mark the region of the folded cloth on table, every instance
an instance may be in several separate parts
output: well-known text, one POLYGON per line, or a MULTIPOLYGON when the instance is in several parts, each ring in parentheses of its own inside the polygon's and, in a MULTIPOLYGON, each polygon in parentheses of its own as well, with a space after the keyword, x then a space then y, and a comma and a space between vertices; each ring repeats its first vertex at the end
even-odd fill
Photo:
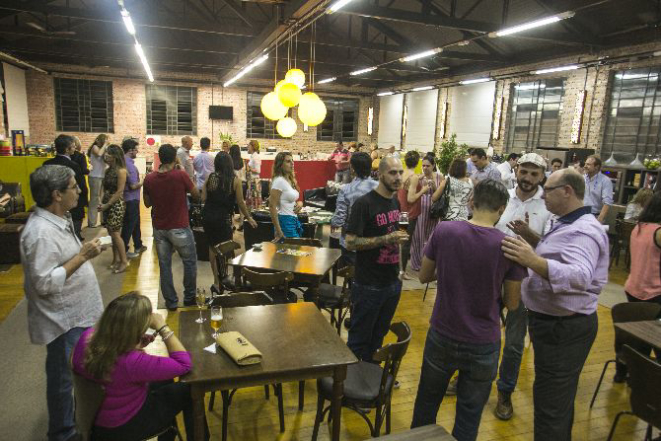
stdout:
POLYGON ((262 353, 256 348, 240 333, 236 331, 230 331, 217 334, 216 341, 218 344, 237 364, 242 366, 256 364, 260 363, 262 359, 262 353))

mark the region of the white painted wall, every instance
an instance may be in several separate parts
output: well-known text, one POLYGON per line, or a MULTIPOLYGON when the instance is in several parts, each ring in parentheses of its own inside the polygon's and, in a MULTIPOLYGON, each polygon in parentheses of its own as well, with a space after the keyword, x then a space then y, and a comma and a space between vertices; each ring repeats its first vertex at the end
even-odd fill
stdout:
POLYGON ((380 148, 386 148, 393 144, 399 148, 401 144, 401 139, 402 119, 404 94, 397 94, 395 95, 380 97, 379 105, 378 144, 380 148))
POLYGON ((11 136, 11 130, 24 130, 26 138, 29 136, 29 124, 26 87, 25 72, 24 70, 7 63, 3 62, 4 78, 4 82, 6 101, 8 125, 8 135, 11 136))
POLYGON ((493 105, 496 82, 491 82, 455 87, 451 89, 450 112, 449 122, 446 129, 446 137, 456 132, 458 144, 465 143, 472 147, 487 147, 490 138, 493 110, 493 105))
POLYGON ((438 104, 438 89, 426 91, 407 93, 406 103, 408 115, 408 119, 406 135, 406 150, 432 151, 434 147, 434 142, 438 104))

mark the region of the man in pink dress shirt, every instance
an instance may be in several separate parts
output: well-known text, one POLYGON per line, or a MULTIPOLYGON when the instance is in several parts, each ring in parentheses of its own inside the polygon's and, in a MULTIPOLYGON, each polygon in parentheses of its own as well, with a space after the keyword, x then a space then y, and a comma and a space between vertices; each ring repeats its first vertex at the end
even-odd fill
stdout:
POLYGON ((575 399, 579 377, 597 333, 598 325, 596 310, 599 295, 608 278, 608 238, 600 223, 591 213, 591 207, 583 205, 585 179, 573 169, 565 169, 552 174, 544 186, 544 197, 547 209, 558 217, 534 249, 526 242, 518 238, 508 237, 503 240, 503 251, 508 258, 528 268, 528 277, 522 284, 522 300, 528 309, 529 331, 535 354, 535 379, 533 388, 535 441, 571 440, 575 399))

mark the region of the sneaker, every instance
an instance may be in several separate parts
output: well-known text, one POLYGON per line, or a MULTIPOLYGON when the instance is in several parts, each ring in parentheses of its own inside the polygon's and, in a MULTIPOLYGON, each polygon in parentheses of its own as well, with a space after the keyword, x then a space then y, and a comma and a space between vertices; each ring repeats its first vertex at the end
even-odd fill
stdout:
POLYGON ((136 252, 127 252, 127 258, 132 259, 136 258, 140 256, 140 253, 136 252))
POLYGON ((457 389, 458 377, 456 377, 452 379, 448 385, 445 396, 456 396, 457 393, 457 389))
POLYGON ((138 253, 142 253, 148 250, 147 246, 143 246, 145 245, 142 246, 138 249, 137 249, 133 252, 138 253))
POLYGON ((496 417, 502 420, 506 421, 512 418, 513 412, 513 408, 511 400, 511 394, 506 392, 498 391, 498 400, 495 412, 496 417))

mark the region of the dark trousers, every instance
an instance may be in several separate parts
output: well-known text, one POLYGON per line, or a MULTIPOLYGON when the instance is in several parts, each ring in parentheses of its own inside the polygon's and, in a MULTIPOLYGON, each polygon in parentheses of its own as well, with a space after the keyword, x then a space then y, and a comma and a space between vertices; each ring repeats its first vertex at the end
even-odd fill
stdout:
MULTIPOLYGON (((625 291, 625 293, 629 302, 639 302, 654 303, 661 304, 661 295, 647 300, 642 300, 635 297, 631 295, 625 291)), ((634 349, 646 356, 650 355, 652 348, 644 343, 640 342, 640 345, 637 345, 634 349)), ((618 375, 627 376, 628 370, 625 364, 618 361, 616 361, 616 370, 618 375)), ((661 351, 654 349, 654 352, 657 359, 661 358, 661 351)))
POLYGON ((75 233, 82 242, 84 239, 81 233, 82 229, 83 218, 73 218, 72 216, 72 222, 74 227, 74 231, 75 233))
POLYGON ((534 441, 570 441, 574 415, 574 403, 580 374, 597 334, 598 321, 596 312, 589 315, 564 318, 554 318, 529 311, 529 332, 534 351, 535 378, 533 388, 534 416, 534 441))
POLYGON ((494 343, 480 344, 460 342, 443 336, 432 328, 428 330, 424 351, 420 380, 414 407, 412 428, 436 423, 436 417, 450 380, 456 371, 459 371, 457 390, 456 415, 452 434, 458 441, 474 441, 477 436, 483 409, 489 398, 492 383, 496 376, 500 351, 500 340, 494 343))
POLYGON ((349 332, 347 345, 359 360, 372 362, 374 352, 382 346, 384 338, 388 333, 391 321, 395 313, 401 293, 402 282, 398 280, 394 284, 383 286, 373 286, 360 284, 354 281, 352 285, 351 295, 352 299, 351 326, 349 332))
MULTIPOLYGON (((187 440, 194 440, 192 401, 189 384, 171 381, 157 382, 149 384, 149 391, 145 402, 136 415, 123 425, 115 428, 94 427, 92 439, 98 441, 122 440, 127 441, 148 439, 161 432, 165 429, 176 424, 175 416, 183 411, 187 440)), ((175 439, 175 431, 168 431, 157 437, 159 441, 170 441, 175 439)), ((209 439, 208 428, 205 421, 205 439, 209 439)))
POLYGON ((130 201, 126 201, 126 207, 121 233, 121 235, 127 252, 129 248, 129 239, 133 237, 134 250, 137 252, 142 246, 140 224, 140 200, 132 200, 130 201))
POLYGON ((402 264, 402 268, 405 272, 409 259, 410 261, 410 256, 411 240, 415 231, 416 226, 417 222, 417 218, 410 220, 407 228, 407 232, 409 240, 401 245, 402 264))

